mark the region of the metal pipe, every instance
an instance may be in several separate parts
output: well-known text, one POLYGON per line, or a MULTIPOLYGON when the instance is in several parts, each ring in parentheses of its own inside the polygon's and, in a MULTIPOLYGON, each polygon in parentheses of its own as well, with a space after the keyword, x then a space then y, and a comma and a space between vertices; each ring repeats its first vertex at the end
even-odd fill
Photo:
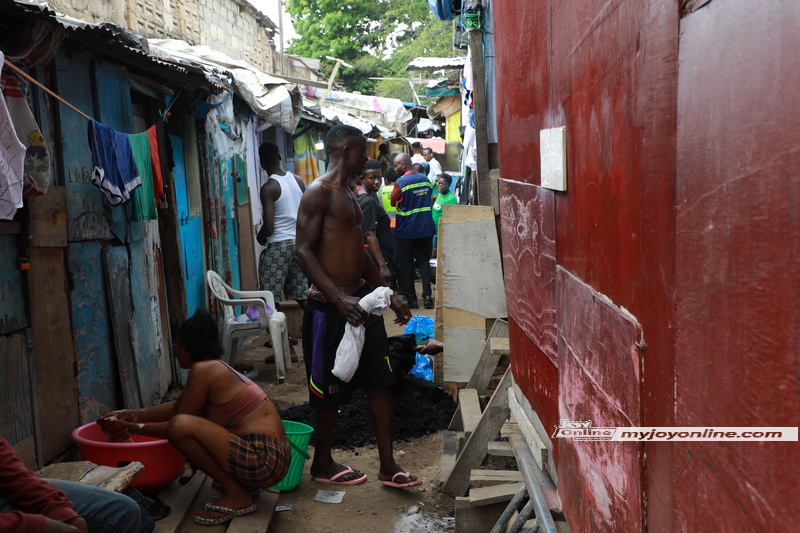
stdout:
POLYGON ((517 519, 507 533, 519 533, 522 529, 524 525, 533 513, 533 506, 530 499, 520 512, 517 519))
POLYGON ((524 439, 520 436, 514 435, 511 439, 518 465, 518 469, 522 473, 524 481, 529 493, 533 507, 541 529, 546 533, 558 533, 548 505, 541 487, 536 477, 534 469, 538 469, 530 449, 524 439))
POLYGON ((517 492, 507 506, 492 529, 490 533, 502 533, 513 515, 519 507, 522 502, 527 496, 527 489, 524 484, 517 492))

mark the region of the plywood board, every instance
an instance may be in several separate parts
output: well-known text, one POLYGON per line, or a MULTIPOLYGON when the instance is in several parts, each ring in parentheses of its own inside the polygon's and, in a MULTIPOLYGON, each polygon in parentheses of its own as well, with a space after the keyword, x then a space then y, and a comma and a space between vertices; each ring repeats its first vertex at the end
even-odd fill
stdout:
POLYGON ((37 403, 38 421, 40 427, 45 428, 39 440, 40 460, 43 464, 48 463, 73 444, 70 433, 80 423, 76 379, 65 379, 65 376, 73 376, 76 361, 70 319, 70 304, 67 293, 67 282, 65 268, 65 250, 61 248, 29 248, 27 252, 32 266, 28 273, 31 317, 31 332, 33 343, 33 368, 36 384, 35 399, 37 403))
POLYGON ((442 262, 438 267, 443 270, 444 305, 484 316, 488 318, 498 318, 507 316, 499 245, 493 208, 483 206, 462 206, 450 205, 444 207, 440 227, 442 234, 439 245, 442 262))
POLYGON ((482 349, 486 341, 485 329, 445 328, 443 340, 445 347, 443 359, 443 376, 445 381, 454 382, 468 382, 473 374, 482 349))

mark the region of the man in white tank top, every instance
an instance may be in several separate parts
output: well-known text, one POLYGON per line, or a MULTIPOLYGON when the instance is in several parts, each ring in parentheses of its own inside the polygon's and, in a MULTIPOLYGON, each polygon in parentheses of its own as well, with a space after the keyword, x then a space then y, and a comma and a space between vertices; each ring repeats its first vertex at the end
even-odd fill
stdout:
POLYGON ((268 290, 273 293, 276 302, 294 298, 304 310, 307 297, 308 282, 305 275, 294 258, 296 223, 300 199, 305 189, 304 183, 295 175, 282 169, 280 152, 276 144, 271 142, 263 142, 259 148, 260 164, 269 175, 267 182, 261 187, 260 196, 262 207, 262 225, 256 236, 257 241, 268 248, 261 252, 259 259, 259 277, 262 290, 268 290))

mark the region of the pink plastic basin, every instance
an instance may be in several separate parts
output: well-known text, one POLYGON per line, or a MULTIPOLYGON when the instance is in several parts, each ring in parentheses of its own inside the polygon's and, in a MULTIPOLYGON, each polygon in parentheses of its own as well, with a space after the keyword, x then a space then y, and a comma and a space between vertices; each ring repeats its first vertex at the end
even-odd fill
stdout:
POLYGON ((137 435, 132 435, 133 443, 108 443, 108 437, 97 423, 93 422, 76 428, 72 433, 72 439, 79 444, 82 459, 100 465, 115 467, 123 466, 127 461, 140 461, 146 468, 130 485, 145 493, 154 493, 167 485, 177 478, 184 469, 185 459, 179 451, 166 440, 137 435))

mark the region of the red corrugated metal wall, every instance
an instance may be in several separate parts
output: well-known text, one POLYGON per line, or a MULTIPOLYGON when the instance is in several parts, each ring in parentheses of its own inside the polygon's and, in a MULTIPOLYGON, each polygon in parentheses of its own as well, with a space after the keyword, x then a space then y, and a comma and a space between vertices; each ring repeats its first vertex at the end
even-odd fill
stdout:
MULTIPOLYGON (((515 379, 549 430, 559 417, 594 417, 594 425, 798 425, 800 398, 798 383, 798 193, 797 150, 800 133, 800 4, 783 2, 754 6, 745 0, 705 2, 659 0, 578 2, 504 0, 493 2, 497 86, 508 88, 497 99, 503 249, 515 379), (566 194, 539 188, 539 130, 567 125, 569 186, 566 194)), ((662 443, 588 449, 556 438, 561 497, 573 530, 631 531, 728 530, 800 529, 800 503, 789 498, 800 470, 797 444, 662 443)))

